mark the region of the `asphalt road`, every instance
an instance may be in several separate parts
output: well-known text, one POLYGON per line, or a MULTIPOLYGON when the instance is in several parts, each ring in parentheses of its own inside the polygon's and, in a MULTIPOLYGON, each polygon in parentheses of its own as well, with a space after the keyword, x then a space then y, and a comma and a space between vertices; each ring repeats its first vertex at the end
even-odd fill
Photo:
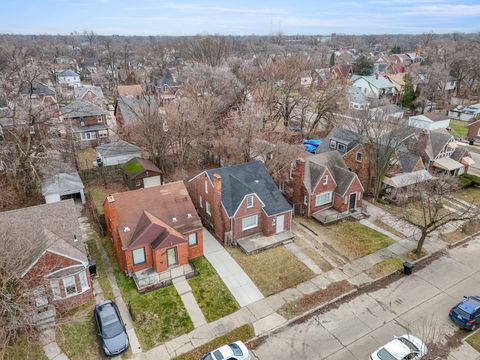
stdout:
MULTIPOLYGON (((457 329, 448 318, 449 309, 466 295, 480 295, 480 238, 476 238, 463 247, 450 250, 447 255, 433 262, 422 270, 414 271, 413 275, 403 277, 385 288, 360 296, 324 314, 314 316, 300 324, 287 327, 270 337, 253 352, 254 358, 261 360, 321 359, 336 360, 368 360, 370 353, 391 340, 395 335, 414 334, 428 342, 438 343, 444 340, 457 329)), ((479 360, 478 354, 466 354, 459 358, 448 357, 453 360, 479 360)))

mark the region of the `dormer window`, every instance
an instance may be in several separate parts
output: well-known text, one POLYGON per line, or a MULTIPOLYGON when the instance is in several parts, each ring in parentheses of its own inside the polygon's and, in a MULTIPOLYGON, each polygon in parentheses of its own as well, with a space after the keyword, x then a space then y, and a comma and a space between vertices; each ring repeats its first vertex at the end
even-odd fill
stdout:
POLYGON ((254 202, 253 195, 249 195, 248 197, 247 195, 246 202, 247 204, 247 208, 252 208, 254 206, 254 202))
POLYGON ((334 140, 330 140, 329 145, 330 148, 332 149, 336 149, 337 142, 334 140))
POLYGON ((342 143, 338 143, 337 146, 338 151, 341 151, 339 152, 345 153, 346 151, 346 145, 342 143))

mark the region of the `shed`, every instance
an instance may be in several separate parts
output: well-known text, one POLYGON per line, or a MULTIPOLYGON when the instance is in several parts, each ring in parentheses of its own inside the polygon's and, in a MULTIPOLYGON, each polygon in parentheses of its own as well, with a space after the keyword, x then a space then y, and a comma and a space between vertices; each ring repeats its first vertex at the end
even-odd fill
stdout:
POLYGON ((124 175, 125 180, 129 189, 147 188, 155 186, 162 185, 162 171, 154 164, 149 160, 135 157, 124 164, 122 168, 124 175))
POLYGON ((101 163, 104 166, 120 165, 126 163, 131 159, 137 157, 141 157, 142 152, 140 148, 133 144, 127 142, 123 140, 119 140, 117 141, 101 145, 96 148, 97 154, 97 162, 101 163))
POLYGON ((46 204, 58 202, 65 199, 72 198, 77 198, 81 199, 82 203, 85 203, 84 186, 82 180, 77 172, 70 173, 59 173, 51 177, 44 180, 42 184, 42 195, 44 196, 46 204))

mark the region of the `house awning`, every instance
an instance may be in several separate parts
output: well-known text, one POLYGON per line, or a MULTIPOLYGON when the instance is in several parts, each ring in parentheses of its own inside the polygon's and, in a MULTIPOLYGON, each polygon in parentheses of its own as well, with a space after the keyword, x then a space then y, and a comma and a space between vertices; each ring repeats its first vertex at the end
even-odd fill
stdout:
POLYGON ((475 164, 475 161, 470 157, 467 156, 462 158, 461 163, 465 165, 471 165, 475 164))
POLYGON ((405 173, 401 173, 396 175, 392 177, 384 177, 383 183, 389 186, 396 188, 401 188, 418 183, 426 181, 433 179, 433 177, 427 170, 423 169, 421 170, 405 173))
POLYGON ((434 161, 433 166, 445 170, 450 171, 462 168, 464 167, 464 165, 457 161, 453 159, 448 157, 444 157, 434 161))

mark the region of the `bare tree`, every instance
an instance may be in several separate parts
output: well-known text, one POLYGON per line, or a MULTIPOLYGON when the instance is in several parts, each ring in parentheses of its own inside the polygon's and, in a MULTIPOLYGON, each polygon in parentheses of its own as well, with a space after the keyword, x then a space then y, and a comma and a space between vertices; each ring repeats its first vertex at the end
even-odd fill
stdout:
POLYGON ((228 38, 224 36, 212 35, 202 37, 199 36, 187 39, 183 42, 182 47, 183 51, 188 59, 214 67, 222 65, 233 52, 234 46, 234 41, 232 38, 228 38))

